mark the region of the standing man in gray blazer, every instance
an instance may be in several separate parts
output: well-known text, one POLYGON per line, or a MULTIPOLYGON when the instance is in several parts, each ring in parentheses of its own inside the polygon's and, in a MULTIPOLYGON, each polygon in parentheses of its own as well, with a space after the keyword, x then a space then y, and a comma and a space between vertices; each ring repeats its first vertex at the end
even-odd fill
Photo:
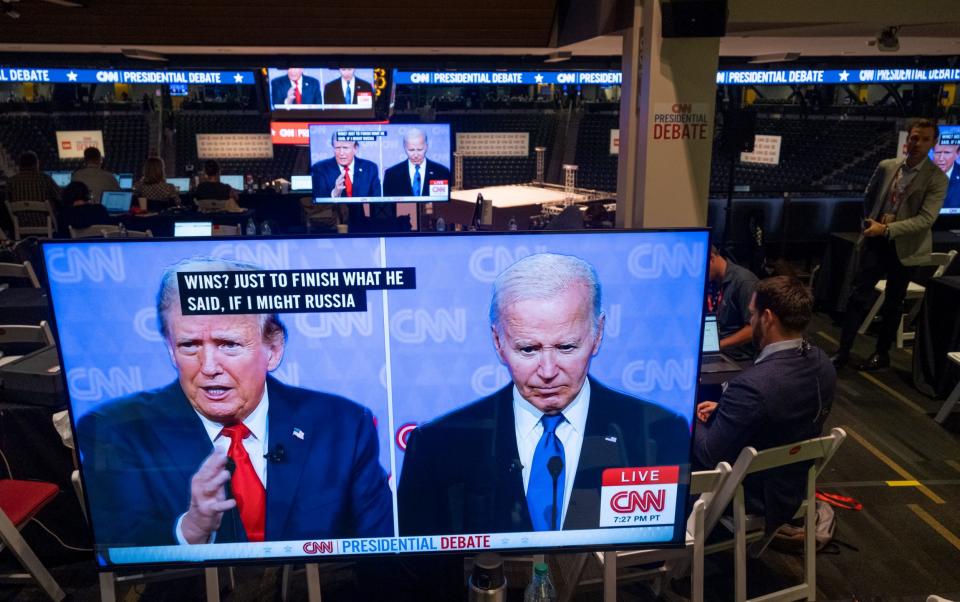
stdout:
POLYGON ((920 119, 911 123, 906 144, 906 158, 881 161, 866 188, 864 200, 865 227, 857 243, 858 265, 842 327, 839 350, 832 360, 837 370, 846 365, 859 327, 873 302, 874 288, 879 279, 886 277, 885 299, 880 311, 883 321, 879 331, 875 351, 865 363, 858 366, 859 370, 875 370, 889 366, 889 351, 899 324, 907 288, 917 266, 928 262, 932 247, 931 228, 943 204, 948 183, 946 176, 927 156, 938 139, 939 129, 932 120, 920 119))

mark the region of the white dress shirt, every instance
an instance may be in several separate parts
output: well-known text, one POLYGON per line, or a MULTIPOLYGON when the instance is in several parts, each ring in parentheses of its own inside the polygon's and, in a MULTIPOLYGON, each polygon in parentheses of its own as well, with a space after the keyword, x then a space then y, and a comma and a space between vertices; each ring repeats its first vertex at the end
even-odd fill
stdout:
MULTIPOLYGON (((572 492, 583 442, 590 400, 590 389, 589 380, 585 380, 581 390, 571 403, 562 412, 565 420, 558 425, 555 433, 563 445, 565 474, 564 487, 564 496, 559 523, 562 527, 572 492)), ((519 459, 523 466, 522 473, 525 494, 528 487, 533 459, 536 449, 544 430, 541 420, 543 413, 523 398, 515 384, 513 390, 513 404, 519 459)))
POLYGON ((419 170, 421 183, 421 189, 419 190, 414 189, 414 178, 416 171, 416 166, 411 161, 407 160, 409 178, 411 185, 411 189, 414 196, 421 196, 424 189, 428 189, 426 179, 426 158, 419 166, 419 170))
MULTIPOLYGON (((268 453, 268 416, 269 398, 266 385, 260 402, 253 412, 242 422, 252 434, 243 440, 243 445, 249 456, 254 469, 265 489, 267 484, 267 461, 264 456, 268 453)), ((215 450, 220 453, 227 455, 231 441, 229 437, 221 434, 224 425, 210 420, 198 412, 196 412, 215 450)), ((175 535, 179 545, 188 544, 182 533, 182 521, 186 512, 178 518, 175 527, 175 535)), ((209 543, 214 543, 216 533, 212 533, 209 543)))

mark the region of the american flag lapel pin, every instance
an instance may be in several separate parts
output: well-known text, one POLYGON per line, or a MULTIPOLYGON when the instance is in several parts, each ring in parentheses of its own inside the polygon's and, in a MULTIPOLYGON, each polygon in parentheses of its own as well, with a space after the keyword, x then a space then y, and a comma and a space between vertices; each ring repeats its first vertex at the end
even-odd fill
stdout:
POLYGON ((297 428, 294 428, 292 433, 294 437, 295 437, 301 440, 304 440, 304 433, 301 429, 297 428))
POLYGON ((618 439, 617 438, 616 436, 606 436, 605 439, 608 442, 612 443, 616 443, 618 439))

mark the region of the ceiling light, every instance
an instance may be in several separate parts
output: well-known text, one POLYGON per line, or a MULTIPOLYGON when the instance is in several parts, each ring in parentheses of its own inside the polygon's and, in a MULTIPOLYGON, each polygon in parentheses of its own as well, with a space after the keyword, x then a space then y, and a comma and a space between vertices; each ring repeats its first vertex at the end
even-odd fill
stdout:
POLYGON ((559 51, 550 54, 543 62, 546 63, 556 63, 565 61, 569 60, 572 56, 572 52, 568 51, 559 51))
POLYGON ((162 62, 167 62, 168 58, 162 54, 146 50, 133 48, 134 49, 122 49, 121 51, 122 55, 128 58, 151 61, 162 62))
POLYGON ((83 2, 75 0, 42 0, 48 3, 71 8, 83 8, 86 6, 83 2))
POLYGON ((752 64, 773 63, 794 61, 799 58, 800 53, 796 52, 784 52, 782 53, 775 53, 758 55, 750 59, 748 62, 752 64))
POLYGON ((876 45, 878 50, 885 52, 895 52, 899 50, 899 40, 897 34, 899 28, 895 26, 891 26, 882 30, 876 39, 876 45))

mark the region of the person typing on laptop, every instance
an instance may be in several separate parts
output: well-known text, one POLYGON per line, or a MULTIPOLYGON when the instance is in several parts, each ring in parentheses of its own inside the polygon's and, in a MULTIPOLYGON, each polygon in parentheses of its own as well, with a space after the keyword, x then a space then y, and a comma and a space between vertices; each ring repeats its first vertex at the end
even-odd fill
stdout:
POLYGON ((721 255, 716 247, 711 244, 709 267, 709 277, 710 285, 707 298, 707 313, 716 314, 720 340, 720 350, 734 360, 750 360, 757 354, 752 342, 752 329, 748 307, 757 279, 753 273, 721 255))

